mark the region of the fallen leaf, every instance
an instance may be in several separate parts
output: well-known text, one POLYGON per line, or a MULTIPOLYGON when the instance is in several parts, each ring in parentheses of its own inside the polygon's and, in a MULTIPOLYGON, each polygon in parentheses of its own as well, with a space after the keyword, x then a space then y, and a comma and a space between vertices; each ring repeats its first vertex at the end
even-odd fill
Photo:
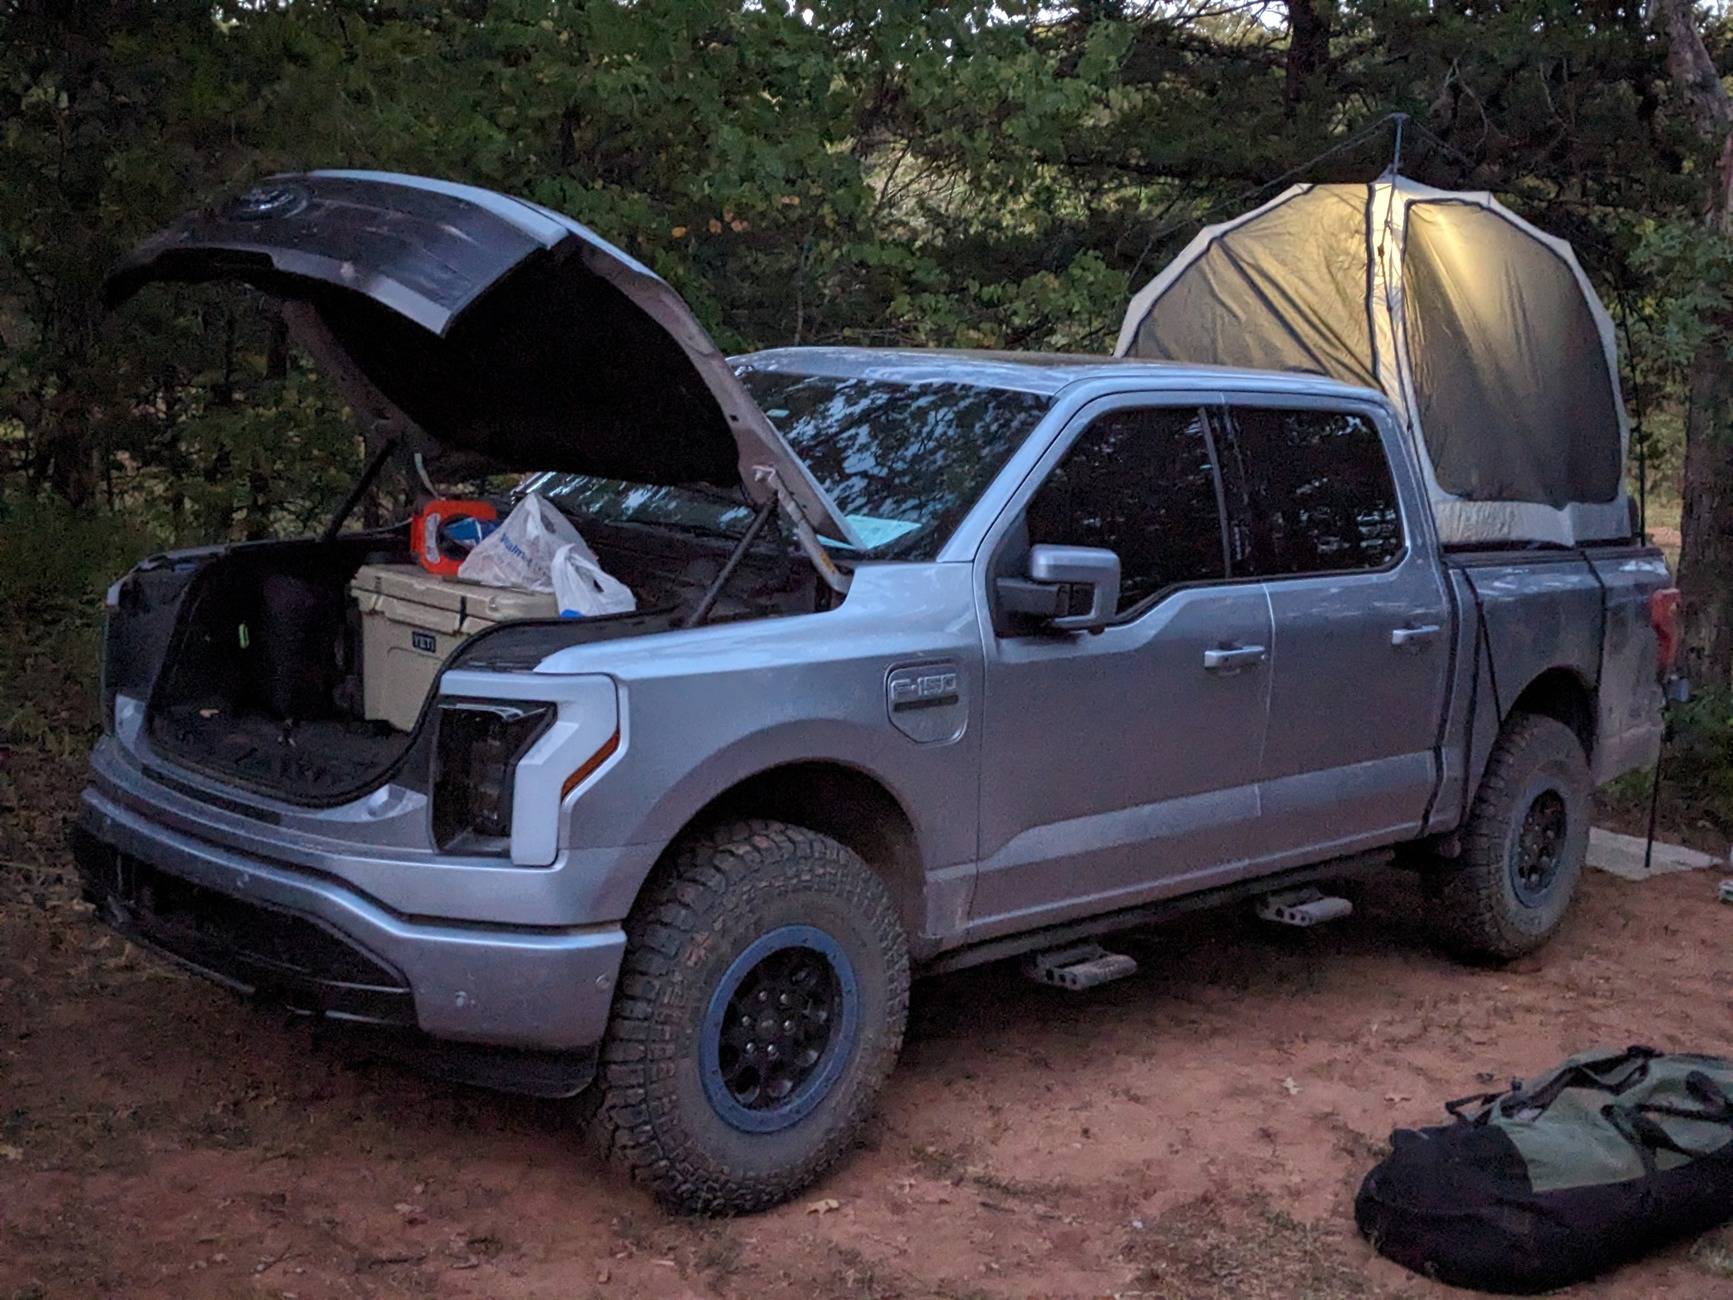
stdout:
POLYGON ((23 1153, 19 1147, 9 1144, 0 1144, 0 1159, 11 1161, 18 1161, 22 1159, 23 1153))
POLYGON ((1284 1078, 1281 1085, 1286 1092, 1290 1095, 1298 1095, 1300 1091, 1300 1087, 1294 1079, 1290 1076, 1284 1078))
POLYGON ((671 231, 671 237, 677 239, 684 238, 688 232, 688 228, 682 225, 673 227, 671 231))
POLYGON ((835 1198, 825 1198, 809 1203, 806 1207, 806 1212, 810 1214, 826 1214, 840 1209, 840 1201, 835 1198))

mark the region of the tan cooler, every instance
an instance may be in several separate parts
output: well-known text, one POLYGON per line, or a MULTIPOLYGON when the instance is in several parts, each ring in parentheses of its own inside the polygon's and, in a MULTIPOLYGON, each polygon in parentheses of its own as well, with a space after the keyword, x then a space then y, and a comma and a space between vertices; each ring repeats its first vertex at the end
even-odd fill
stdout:
POLYGON ((445 659, 462 641, 501 622, 556 617, 559 611, 554 594, 486 586, 433 575, 415 565, 366 565, 357 572, 349 587, 361 610, 363 709, 365 719, 386 721, 403 731, 413 729, 445 659))

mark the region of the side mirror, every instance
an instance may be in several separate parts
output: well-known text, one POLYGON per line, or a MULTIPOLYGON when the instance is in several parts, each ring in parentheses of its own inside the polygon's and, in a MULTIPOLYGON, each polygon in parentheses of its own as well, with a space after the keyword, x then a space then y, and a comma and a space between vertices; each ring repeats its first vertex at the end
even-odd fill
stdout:
POLYGON ((1000 578, 995 587, 1001 606, 1009 613, 1042 621, 1047 627, 1059 631, 1101 631, 1113 618, 1119 598, 1121 569, 1117 555, 1105 549, 1039 544, 1030 549, 1026 568, 1027 578, 1000 578))

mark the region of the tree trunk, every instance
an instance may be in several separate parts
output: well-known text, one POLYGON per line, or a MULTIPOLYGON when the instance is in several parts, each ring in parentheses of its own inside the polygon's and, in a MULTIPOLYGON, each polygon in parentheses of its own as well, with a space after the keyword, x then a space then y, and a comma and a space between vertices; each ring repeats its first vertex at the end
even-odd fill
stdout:
MULTIPOLYGON (((1701 685, 1724 686, 1733 681, 1733 476, 1733 375, 1730 371, 1729 339, 1733 337, 1733 321, 1721 316, 1693 359, 1689 378, 1691 405, 1686 431, 1679 582, 1684 597, 1685 667, 1701 685)), ((1693 0, 1654 0, 1653 21, 1668 43, 1668 67, 1675 89, 1717 163, 1704 173, 1704 221, 1711 231, 1726 239, 1733 210, 1733 104, 1697 29, 1693 0)))
POLYGON ((1729 365, 1725 336, 1717 333, 1704 343, 1692 361, 1683 480, 1682 544, 1677 578, 1684 596, 1685 667, 1690 676, 1702 685, 1728 684, 1733 658, 1733 435, 1733 366, 1729 365))
MULTIPOLYGON (((255 461, 248 470, 248 498, 243 527, 246 540, 253 541, 265 539, 271 535, 274 504, 271 477, 263 467, 255 461)), ((264 380, 278 396, 289 372, 289 335, 287 323, 279 310, 269 310, 264 380)))
POLYGON ((1291 117, 1307 97, 1309 89, 1328 62, 1333 17, 1329 0, 1287 0, 1289 47, 1286 55, 1284 97, 1288 112, 1291 117))

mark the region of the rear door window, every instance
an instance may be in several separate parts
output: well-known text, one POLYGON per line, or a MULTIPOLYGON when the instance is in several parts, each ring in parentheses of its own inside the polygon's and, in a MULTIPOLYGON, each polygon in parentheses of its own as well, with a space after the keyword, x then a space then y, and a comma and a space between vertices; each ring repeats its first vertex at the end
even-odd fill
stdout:
POLYGON ((1385 568, 1402 554, 1404 539, 1395 485, 1378 429, 1368 416, 1353 411, 1232 405, 1216 440, 1227 510, 1230 559, 1233 577, 1276 577, 1385 568))
POLYGON ((1220 512, 1203 413, 1194 408, 1161 407, 1119 409, 1098 417, 1081 434, 1032 499, 1026 513, 1030 544, 1055 544, 1105 548, 1119 555, 1122 574, 1118 613, 1128 616, 1174 586, 1225 577, 1220 512))

